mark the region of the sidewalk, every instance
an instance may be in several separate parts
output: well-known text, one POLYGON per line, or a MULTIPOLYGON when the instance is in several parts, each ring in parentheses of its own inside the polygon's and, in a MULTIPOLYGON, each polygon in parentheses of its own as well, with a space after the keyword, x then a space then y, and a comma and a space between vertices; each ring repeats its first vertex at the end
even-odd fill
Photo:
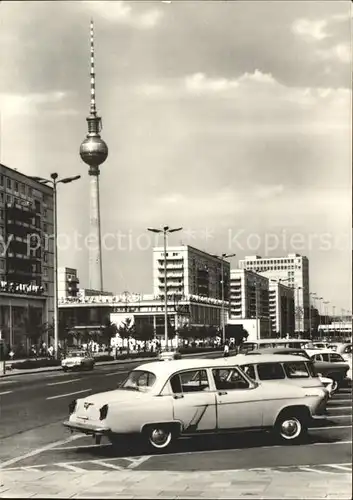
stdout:
POLYGON ((129 470, 121 471, 90 471, 86 474, 67 471, 36 472, 32 470, 8 471, 4 470, 0 472, 0 498, 123 498, 170 499, 183 498, 187 499, 196 498, 234 499, 241 498, 273 499, 277 498, 294 499, 351 499, 352 482, 350 474, 315 474, 308 472, 295 473, 291 472, 276 473, 270 469, 258 471, 252 470, 176 472, 159 471, 159 472, 129 470))

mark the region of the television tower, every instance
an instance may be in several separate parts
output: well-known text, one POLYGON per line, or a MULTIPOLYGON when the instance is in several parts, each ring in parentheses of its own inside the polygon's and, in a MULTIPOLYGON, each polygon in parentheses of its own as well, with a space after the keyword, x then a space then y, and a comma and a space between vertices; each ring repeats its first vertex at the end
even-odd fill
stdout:
POLYGON ((95 76, 94 53, 94 29, 93 20, 91 20, 90 27, 90 85, 91 89, 90 110, 90 115, 86 118, 88 126, 88 133, 85 139, 80 146, 80 155, 82 160, 89 165, 90 187, 90 232, 89 255, 89 288, 94 290, 103 291, 103 277, 102 262, 101 239, 100 207, 99 188, 99 179, 100 171, 99 167, 106 159, 108 155, 108 148, 105 142, 101 138, 100 134, 102 127, 101 117, 97 116, 95 94, 95 76))

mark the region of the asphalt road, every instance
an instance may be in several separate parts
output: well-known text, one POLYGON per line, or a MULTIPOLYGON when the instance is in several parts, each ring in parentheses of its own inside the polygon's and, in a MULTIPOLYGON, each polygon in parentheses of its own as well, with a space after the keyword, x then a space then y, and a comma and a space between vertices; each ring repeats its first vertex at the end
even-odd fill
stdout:
POLYGON ((352 389, 343 389, 329 401, 326 425, 311 429, 308 443, 295 446, 278 446, 267 433, 251 433, 242 435, 213 438, 181 439, 172 452, 151 455, 138 445, 128 449, 114 450, 108 441, 103 440, 98 447, 90 437, 77 434, 71 435, 62 425, 68 414, 68 405, 72 399, 114 388, 126 375, 128 371, 140 363, 97 366, 93 372, 71 373, 57 372, 16 376, 0 379, 0 467, 8 469, 28 468, 44 470, 116 470, 137 468, 141 470, 217 470, 272 467, 315 470, 319 473, 328 472, 341 473, 351 469, 352 453, 351 423, 352 419, 352 389))

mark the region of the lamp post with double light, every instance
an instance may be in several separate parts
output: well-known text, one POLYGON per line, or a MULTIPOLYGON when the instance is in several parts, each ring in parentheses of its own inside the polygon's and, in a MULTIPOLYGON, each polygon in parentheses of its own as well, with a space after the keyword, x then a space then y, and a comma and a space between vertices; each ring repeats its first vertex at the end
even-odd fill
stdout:
POLYGON ((221 256, 214 255, 215 258, 221 259, 221 318, 222 338, 222 342, 224 346, 226 338, 225 329, 225 298, 224 277, 224 263, 225 259, 234 257, 236 256, 235 252, 234 254, 230 254, 222 253, 221 256))
POLYGON ((163 234, 164 262, 164 320, 165 346, 165 350, 169 349, 168 348, 168 308, 167 285, 167 235, 171 233, 177 232, 182 230, 182 227, 173 229, 168 226, 165 226, 161 229, 147 228, 148 231, 159 234, 163 234))
POLYGON ((50 179, 39 177, 30 177, 34 180, 43 184, 51 184, 53 188, 53 250, 54 260, 53 264, 54 282, 54 354, 56 359, 58 359, 59 329, 58 326, 58 264, 57 239, 58 234, 57 223, 57 184, 61 183, 65 185, 81 178, 81 175, 72 176, 59 179, 57 173, 50 173, 50 179))

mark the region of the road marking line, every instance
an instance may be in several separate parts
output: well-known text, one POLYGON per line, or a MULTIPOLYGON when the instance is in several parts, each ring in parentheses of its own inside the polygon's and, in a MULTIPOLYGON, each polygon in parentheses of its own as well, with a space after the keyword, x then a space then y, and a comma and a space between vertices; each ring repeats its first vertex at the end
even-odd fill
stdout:
POLYGON ((109 373, 105 375, 106 377, 119 375, 120 374, 125 374, 130 372, 128 371, 121 371, 119 372, 109 373))
POLYGON ((45 446, 34 450, 30 452, 20 456, 11 459, 4 462, 0 463, 0 469, 1 469, 7 466, 21 461, 25 459, 30 458, 43 452, 54 448, 61 445, 61 444, 65 444, 80 438, 82 438, 82 434, 76 434, 64 440, 57 441, 49 444, 45 446))
MULTIPOLYGON (((88 449, 95 448, 100 448, 107 447, 111 447, 111 444, 109 443, 105 444, 97 444, 87 445, 77 446, 73 446, 61 447, 57 449, 60 450, 74 450, 83 449, 90 448, 88 449)), ((86 435, 85 437, 87 437, 86 435)))
POLYGON ((17 382, 15 381, 5 381, 7 380, 1 381, 0 379, 0 385, 11 384, 13 384, 17 382))
POLYGON ((95 460, 93 463, 100 465, 104 465, 102 466, 116 470, 118 470, 120 471, 125 469, 123 467, 112 465, 114 464, 105 463, 104 460, 95 460))
POLYGON ((19 469, 21 470, 27 471, 42 472, 41 470, 36 468, 37 467, 39 466, 24 466, 19 469))
POLYGON ((151 456, 145 455, 147 456, 142 456, 136 459, 131 457, 132 458, 127 458, 127 460, 133 460, 133 464, 132 462, 127 468, 128 469, 133 469, 137 467, 143 463, 148 460, 153 456, 149 455, 151 456))
MULTIPOLYGON (((317 469, 314 469, 308 466, 299 466, 298 468, 302 471, 310 472, 314 472, 318 474, 327 474, 327 472, 325 471, 321 471, 317 469)), ((328 472, 329 474, 333 474, 332 472, 328 472)))
POLYGON ((1 391, 0 396, 12 393, 14 391, 4 391, 6 392, 2 392, 1 391))
POLYGON ((331 464, 330 466, 331 468, 335 468, 341 470, 348 471, 346 472, 351 472, 352 468, 353 467, 348 468, 350 467, 345 466, 342 464, 331 464))
POLYGON ((70 382, 80 381, 81 379, 82 378, 77 378, 75 379, 74 379, 63 381, 53 383, 45 384, 48 386, 53 386, 63 384, 72 383, 70 382))
POLYGON ((62 463, 58 463, 54 465, 56 465, 67 469, 76 472, 84 472, 87 470, 71 465, 72 464, 62 463))
POLYGON ((84 390, 78 391, 70 393, 64 394, 59 395, 46 398, 46 400, 50 400, 60 398, 69 396, 82 393, 91 391, 93 389, 86 389, 84 390))

